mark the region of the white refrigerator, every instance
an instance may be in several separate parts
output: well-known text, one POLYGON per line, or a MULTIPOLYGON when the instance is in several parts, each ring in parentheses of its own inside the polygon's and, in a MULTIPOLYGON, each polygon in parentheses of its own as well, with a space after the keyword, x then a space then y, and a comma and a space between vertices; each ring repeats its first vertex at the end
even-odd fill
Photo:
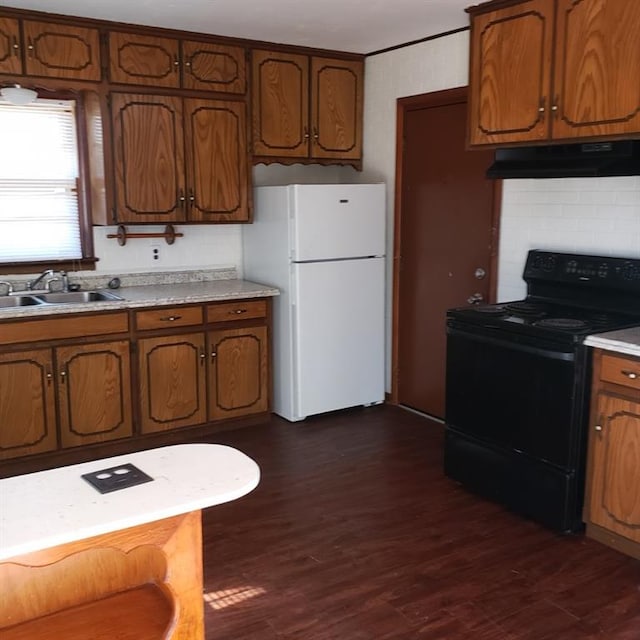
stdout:
POLYGON ((292 422, 320 413, 362 405, 378 404, 384 401, 385 231, 385 184, 349 184, 295 185, 257 187, 254 192, 254 223, 243 227, 244 278, 278 287, 281 295, 274 298, 273 333, 274 412, 292 422))

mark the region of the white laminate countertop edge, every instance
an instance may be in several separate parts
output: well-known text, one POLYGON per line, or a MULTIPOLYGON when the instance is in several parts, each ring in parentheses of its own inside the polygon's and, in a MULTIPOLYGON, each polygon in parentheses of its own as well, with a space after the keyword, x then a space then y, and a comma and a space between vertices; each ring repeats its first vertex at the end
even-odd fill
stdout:
POLYGON ((184 283, 141 285, 141 286, 123 287, 112 292, 124 299, 120 300, 69 304, 36 305, 20 307, 0 308, 0 320, 6 319, 30 317, 29 318, 85 312, 98 312, 157 306, 216 302, 228 300, 270 297, 279 295, 279 290, 271 286, 244 280, 234 279, 184 283))
POLYGON ((632 356, 640 357, 640 326, 631 328, 596 334, 587 337, 584 342, 585 345, 632 356))
POLYGON ((232 447, 214 444, 182 444, 142 451, 0 480, 0 561, 24 554, 151 522, 235 500, 253 490, 260 481, 260 470, 255 461, 232 447), (152 477, 152 481, 102 495, 80 475, 126 463, 131 463, 152 477))

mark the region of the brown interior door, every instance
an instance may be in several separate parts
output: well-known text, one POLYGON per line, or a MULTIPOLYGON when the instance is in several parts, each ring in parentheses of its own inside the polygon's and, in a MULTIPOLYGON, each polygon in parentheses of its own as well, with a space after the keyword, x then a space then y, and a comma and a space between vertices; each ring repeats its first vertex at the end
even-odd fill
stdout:
POLYGON ((485 172, 493 157, 493 152, 482 150, 467 151, 465 145, 467 108, 466 89, 457 89, 400 101, 400 180, 397 187, 399 200, 396 228, 396 250, 397 259, 394 346, 394 395, 399 403, 436 417, 444 417, 446 341, 446 309, 466 305, 473 298, 488 301, 495 295, 494 270, 494 246, 496 238, 494 216, 494 182, 485 178, 485 172))

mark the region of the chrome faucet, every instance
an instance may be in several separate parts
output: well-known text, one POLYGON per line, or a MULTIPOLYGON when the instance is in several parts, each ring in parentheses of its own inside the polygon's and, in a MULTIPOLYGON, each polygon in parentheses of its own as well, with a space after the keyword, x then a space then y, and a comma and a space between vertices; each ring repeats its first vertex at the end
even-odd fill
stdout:
POLYGON ((50 269, 44 271, 37 277, 33 280, 27 283, 27 290, 35 290, 42 280, 47 277, 53 277, 55 272, 50 269))
POLYGON ((68 276, 65 271, 58 271, 59 276, 55 276, 48 280, 45 286, 47 291, 51 292, 51 283, 56 282, 60 282, 61 286, 60 291, 65 293, 69 292, 69 285, 68 276))
POLYGON ((8 295, 12 293, 13 291, 13 286, 10 282, 6 281, 0 281, 0 286, 5 286, 7 289, 6 294, 3 295, 8 295))

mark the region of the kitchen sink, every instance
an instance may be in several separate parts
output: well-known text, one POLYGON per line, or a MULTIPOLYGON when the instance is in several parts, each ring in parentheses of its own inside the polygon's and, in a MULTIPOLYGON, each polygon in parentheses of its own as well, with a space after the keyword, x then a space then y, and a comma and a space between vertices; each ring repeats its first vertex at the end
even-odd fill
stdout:
POLYGON ((41 304, 41 302, 35 298, 31 296, 25 295, 13 295, 9 296, 0 296, 0 308, 10 308, 28 306, 41 304))
POLYGON ((118 301, 123 299, 119 296, 107 291, 73 291, 71 292, 58 292, 38 294, 34 294, 34 298, 43 303, 50 304, 73 304, 106 301, 118 301))

